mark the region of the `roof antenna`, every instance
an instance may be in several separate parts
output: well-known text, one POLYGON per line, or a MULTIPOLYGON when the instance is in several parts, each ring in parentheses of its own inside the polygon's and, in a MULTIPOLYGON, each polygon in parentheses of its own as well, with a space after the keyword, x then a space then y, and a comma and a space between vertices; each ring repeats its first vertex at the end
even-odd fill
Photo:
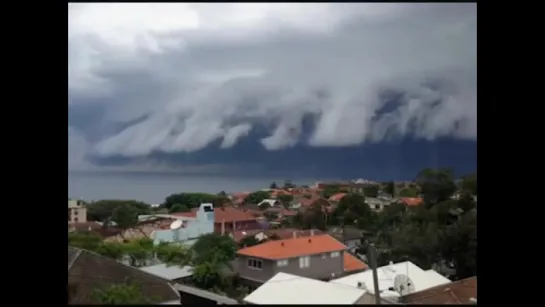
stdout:
POLYGON ((178 242, 179 240, 179 233, 178 229, 183 226, 183 221, 181 220, 176 220, 170 224, 170 228, 173 232, 173 238, 174 242, 178 242))

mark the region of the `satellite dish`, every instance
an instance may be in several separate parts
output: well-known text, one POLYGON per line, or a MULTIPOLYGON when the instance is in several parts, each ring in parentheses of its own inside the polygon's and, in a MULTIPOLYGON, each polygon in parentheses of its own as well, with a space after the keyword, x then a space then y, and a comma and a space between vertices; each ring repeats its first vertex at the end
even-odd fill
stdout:
POLYGON ((176 220, 170 224, 170 229, 173 230, 180 228, 183 224, 183 221, 181 220, 176 220))
POLYGON ((397 293, 401 296, 407 295, 411 293, 415 292, 415 288, 414 284, 410 278, 406 275, 402 274, 400 274, 395 276, 394 281, 394 288, 397 293))

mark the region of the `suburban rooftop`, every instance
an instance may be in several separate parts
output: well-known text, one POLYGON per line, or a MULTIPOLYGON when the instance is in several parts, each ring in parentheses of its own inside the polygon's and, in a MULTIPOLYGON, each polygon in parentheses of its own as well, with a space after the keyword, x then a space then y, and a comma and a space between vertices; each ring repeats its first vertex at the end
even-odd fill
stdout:
POLYGON ((309 255, 346 250, 346 246, 329 235, 324 234, 307 237, 302 237, 270 241, 257 245, 241 249, 237 253, 241 255, 260 258, 276 260, 309 255))

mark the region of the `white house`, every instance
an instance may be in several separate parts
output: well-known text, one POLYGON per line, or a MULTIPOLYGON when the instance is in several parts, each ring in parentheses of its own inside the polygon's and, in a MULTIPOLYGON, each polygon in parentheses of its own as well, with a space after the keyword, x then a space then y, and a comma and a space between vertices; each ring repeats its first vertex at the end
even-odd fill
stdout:
MULTIPOLYGON (((397 275, 406 275, 414 287, 414 292, 425 290, 433 287, 449 283, 452 281, 432 270, 425 271, 409 261, 394 264, 392 263, 386 266, 380 267, 377 270, 379 285, 379 289, 381 297, 396 300, 401 296, 394 290, 394 280, 397 275)), ((337 279, 332 280, 329 282, 353 287, 359 289, 363 289, 373 295, 375 294, 372 269, 363 272, 347 276, 337 279)))
POLYGON ((303 305, 326 304, 342 304, 346 305, 359 304, 365 293, 365 290, 352 287, 340 284, 335 284, 285 273, 280 272, 273 277, 250 294, 243 299, 246 303, 258 305, 261 304, 286 304, 303 305))

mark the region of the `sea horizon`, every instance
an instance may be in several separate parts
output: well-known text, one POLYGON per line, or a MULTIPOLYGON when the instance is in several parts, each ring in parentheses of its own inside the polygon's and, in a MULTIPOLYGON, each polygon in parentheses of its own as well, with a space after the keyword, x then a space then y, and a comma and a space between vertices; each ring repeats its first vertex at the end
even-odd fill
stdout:
POLYGON ((266 176, 247 176, 225 175, 163 173, 131 172, 69 172, 68 189, 69 197, 90 201, 104 199, 128 199, 141 201, 151 204, 162 203, 166 197, 172 194, 186 192, 199 192, 215 194, 224 191, 228 193, 251 191, 268 188, 273 181, 281 187, 286 179, 297 185, 310 185, 318 181, 335 180, 343 180, 328 178, 277 178, 266 176))

